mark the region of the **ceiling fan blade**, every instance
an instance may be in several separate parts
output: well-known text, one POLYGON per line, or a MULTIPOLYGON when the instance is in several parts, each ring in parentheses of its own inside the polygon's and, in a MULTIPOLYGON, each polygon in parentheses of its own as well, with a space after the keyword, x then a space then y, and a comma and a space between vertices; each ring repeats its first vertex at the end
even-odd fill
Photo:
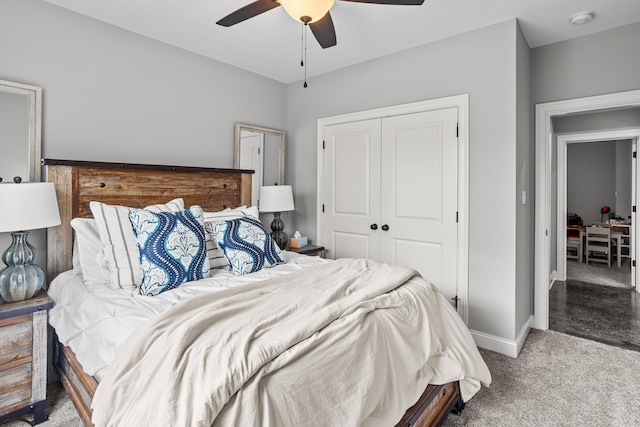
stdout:
POLYGON ((344 1, 375 4, 400 5, 422 5, 424 2, 424 0, 342 0, 344 1))
POLYGON ((275 0, 258 0, 235 11, 216 22, 216 24, 227 27, 231 26, 280 6, 280 3, 275 0))
POLYGON ((327 14, 317 22, 309 24, 309 26, 314 36, 322 48, 326 48, 334 46, 337 44, 335 29, 331 16, 328 11, 327 14))

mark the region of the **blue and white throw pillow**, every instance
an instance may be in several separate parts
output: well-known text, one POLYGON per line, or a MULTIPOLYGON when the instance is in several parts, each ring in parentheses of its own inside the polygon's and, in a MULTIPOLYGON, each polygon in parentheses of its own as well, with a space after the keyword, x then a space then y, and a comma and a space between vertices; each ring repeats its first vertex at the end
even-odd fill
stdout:
MULTIPOLYGON (((229 220, 251 216, 255 218, 259 218, 259 211, 257 206, 246 207, 245 205, 234 209, 227 208, 222 211, 214 212, 203 212, 204 215, 205 229, 209 230, 213 227, 213 223, 223 222, 229 220)), ((211 233, 207 233, 207 249, 211 270, 227 267, 228 265, 227 261, 222 251, 217 246, 211 237, 211 233)))
POLYGON ((211 232, 213 239, 222 251, 233 272, 237 275, 242 275, 258 271, 263 268, 285 263, 278 247, 257 218, 245 217, 213 224, 207 224, 207 231, 211 232))
POLYGON ((188 209, 180 212, 164 212, 156 213, 140 209, 132 209, 129 216, 135 234, 140 257, 140 261, 142 276, 142 283, 139 289, 140 295, 157 295, 167 290, 175 288, 185 282, 209 277, 210 271, 209 260, 207 256, 203 214, 201 206, 192 206, 188 209))

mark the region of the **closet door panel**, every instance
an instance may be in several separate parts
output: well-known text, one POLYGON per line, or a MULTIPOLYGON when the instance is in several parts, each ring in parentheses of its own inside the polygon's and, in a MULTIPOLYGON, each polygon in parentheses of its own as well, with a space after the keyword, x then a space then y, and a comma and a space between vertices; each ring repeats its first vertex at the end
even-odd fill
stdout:
POLYGON ((456 222, 457 200, 457 109, 448 109, 384 118, 382 122, 382 148, 381 223, 388 226, 388 230, 381 233, 381 252, 383 261, 415 268, 424 277, 438 286, 445 296, 452 297, 456 295, 457 226, 456 222))
POLYGON ((417 269, 418 268, 413 266, 420 266, 420 272, 423 277, 430 282, 435 284, 442 283, 443 277, 443 265, 442 258, 443 254, 442 245, 436 242, 423 242, 398 238, 391 238, 388 243, 394 246, 393 250, 388 252, 394 256, 394 260, 387 260, 387 262, 397 265, 401 265, 410 266, 417 269))
POLYGON ((353 122, 325 127, 325 147, 323 151, 324 161, 323 181, 324 203, 323 221, 325 225, 320 238, 325 248, 325 256, 330 258, 349 257, 380 259, 379 229, 372 229, 373 223, 379 228, 380 208, 380 119, 353 122))
POLYGON ((366 234, 360 234, 349 232, 333 232, 331 241, 333 249, 333 259, 344 258, 360 258, 371 259, 372 257, 370 250, 372 245, 370 236, 366 234))

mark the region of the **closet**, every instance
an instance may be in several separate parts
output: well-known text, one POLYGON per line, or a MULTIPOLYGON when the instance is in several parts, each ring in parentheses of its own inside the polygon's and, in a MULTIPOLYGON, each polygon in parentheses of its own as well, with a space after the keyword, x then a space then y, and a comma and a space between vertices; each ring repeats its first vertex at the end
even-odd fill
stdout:
POLYGON ((333 259, 347 257, 367 258, 414 268, 435 285, 449 298, 457 296, 459 252, 458 195, 458 108, 440 109, 353 121, 322 126, 322 147, 320 152, 318 190, 320 204, 318 236, 327 256, 333 259))

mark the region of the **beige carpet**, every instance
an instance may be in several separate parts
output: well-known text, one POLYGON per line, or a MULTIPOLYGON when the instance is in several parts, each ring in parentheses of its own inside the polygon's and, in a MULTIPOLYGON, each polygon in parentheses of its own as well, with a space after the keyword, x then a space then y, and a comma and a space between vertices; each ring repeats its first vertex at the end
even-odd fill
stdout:
MULTIPOLYGON (((59 381, 48 385, 47 390, 47 404, 49 416, 49 420, 38 425, 38 427, 84 427, 76 410, 70 398, 59 381)), ((7 423, 1 425, 9 427, 24 427, 31 426, 31 418, 30 414, 12 420, 7 423)))
MULTIPOLYGON (((574 426, 640 426, 640 405, 636 402, 640 393, 640 353, 574 337, 556 332, 532 330, 519 357, 515 359, 485 350, 480 350, 493 375, 493 384, 488 388, 483 388, 466 406, 461 416, 450 415, 444 425, 448 427, 463 426, 515 426, 519 427, 574 426)), ((57 382, 48 387, 50 419, 39 426, 48 427, 82 427, 81 423, 70 400, 57 382)), ((13 420, 6 425, 13 427, 25 427, 30 425, 27 421, 13 420)))
POLYGON ((468 402, 461 416, 450 415, 444 426, 515 426, 519 427, 562 426, 611 426, 622 427, 640 426, 640 405, 636 402, 640 392, 640 353, 611 346, 551 331, 532 330, 518 358, 512 358, 488 351, 481 351, 492 373, 494 383, 488 388, 484 388, 468 402))

